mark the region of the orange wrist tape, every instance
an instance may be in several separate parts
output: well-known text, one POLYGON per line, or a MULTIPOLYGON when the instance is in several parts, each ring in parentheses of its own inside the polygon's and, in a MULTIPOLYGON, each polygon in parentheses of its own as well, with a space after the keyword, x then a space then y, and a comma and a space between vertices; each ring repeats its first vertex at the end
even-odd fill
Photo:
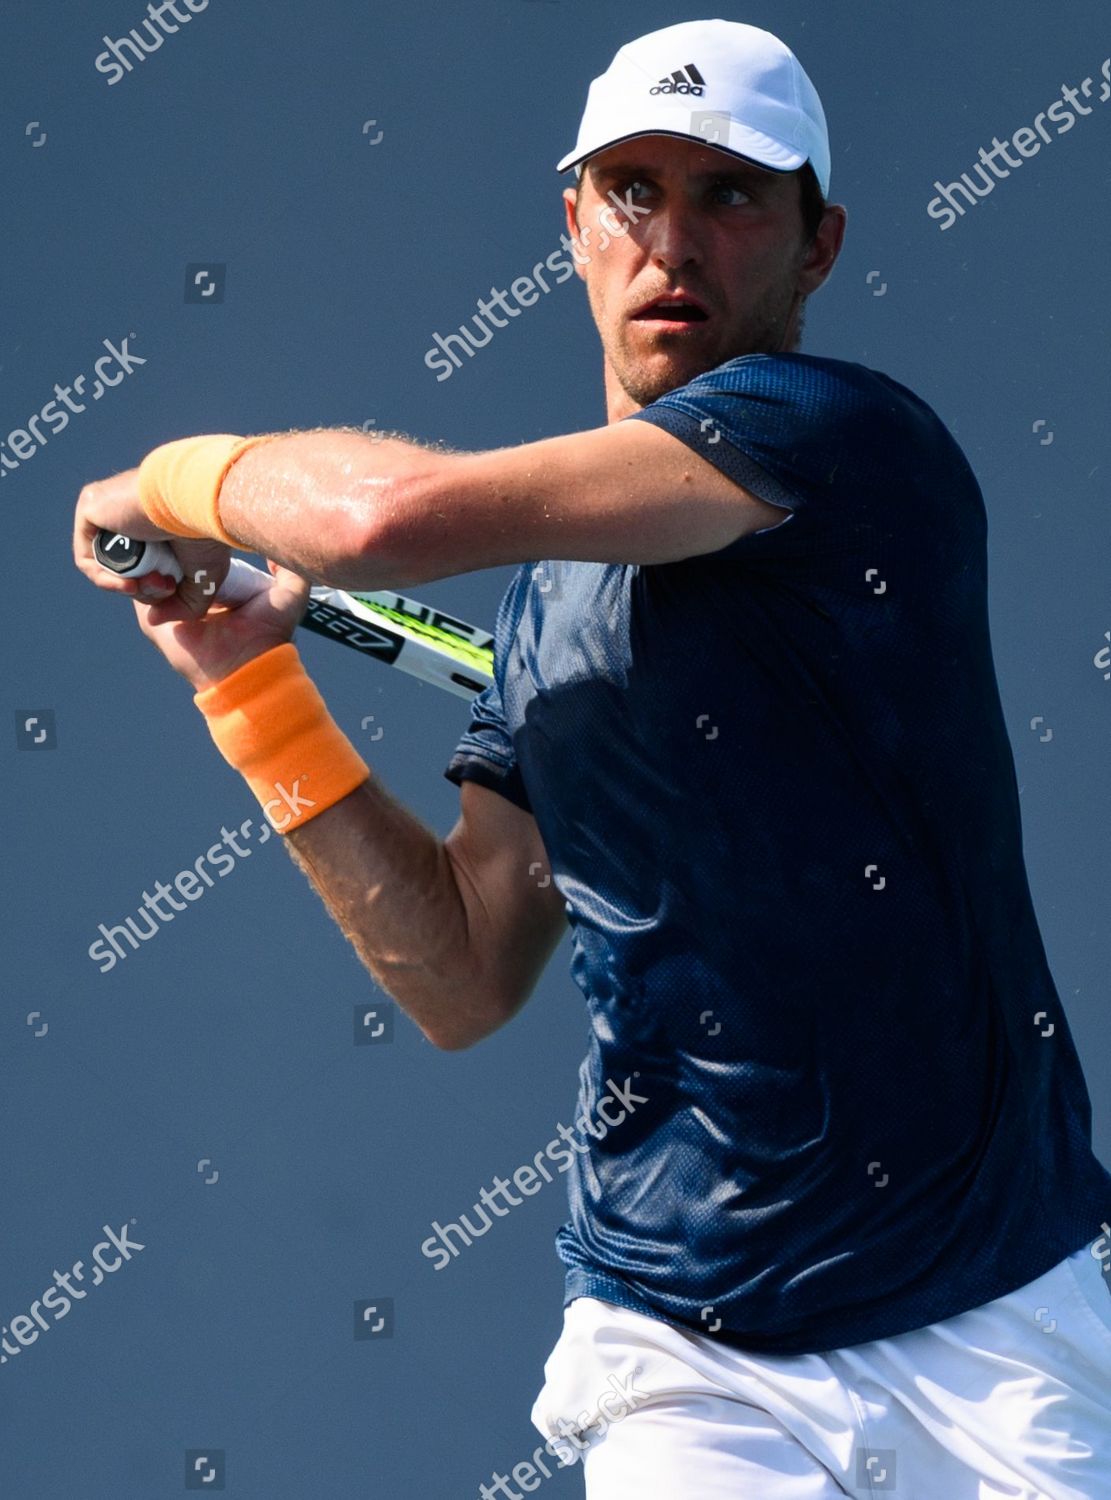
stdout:
POLYGON ((216 538, 231 546, 240 545, 221 525, 218 504, 219 490, 227 471, 239 456, 253 446, 281 435, 271 433, 244 438, 231 435, 209 435, 176 440, 153 449, 141 462, 138 472, 139 502, 145 514, 160 529, 177 536, 192 538, 216 538))
POLYGON ((330 715, 320 694, 306 672, 295 646, 289 641, 262 653, 214 684, 195 693, 194 701, 205 717, 212 737, 224 758, 244 776, 273 829, 286 835, 350 793, 370 777, 370 769, 330 715))

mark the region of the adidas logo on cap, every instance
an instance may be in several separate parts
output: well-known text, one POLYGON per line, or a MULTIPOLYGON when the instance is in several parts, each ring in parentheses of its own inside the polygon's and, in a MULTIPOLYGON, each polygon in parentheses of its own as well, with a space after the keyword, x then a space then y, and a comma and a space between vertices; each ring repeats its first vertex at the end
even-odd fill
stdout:
POLYGON ((660 79, 659 83, 648 91, 653 95, 668 94, 703 95, 705 81, 696 66, 692 63, 660 79))

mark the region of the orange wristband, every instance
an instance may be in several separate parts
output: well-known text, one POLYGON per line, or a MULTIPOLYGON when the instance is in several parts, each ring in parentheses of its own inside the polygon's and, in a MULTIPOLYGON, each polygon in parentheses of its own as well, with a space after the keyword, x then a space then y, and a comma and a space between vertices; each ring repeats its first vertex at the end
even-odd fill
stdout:
POLYGON ((210 435, 175 440, 153 449, 141 462, 138 472, 139 502, 145 514, 160 529, 177 536, 192 538, 216 538, 231 546, 240 545, 221 525, 218 502, 220 486, 228 470, 238 457, 248 449, 282 434, 263 434, 245 438, 232 435, 210 435))
POLYGON ((213 739, 224 758, 244 776, 273 829, 286 835, 337 802, 370 777, 370 769, 330 715, 320 693, 307 674, 294 644, 288 641, 257 656, 220 681, 195 693, 194 702, 204 715, 213 739))

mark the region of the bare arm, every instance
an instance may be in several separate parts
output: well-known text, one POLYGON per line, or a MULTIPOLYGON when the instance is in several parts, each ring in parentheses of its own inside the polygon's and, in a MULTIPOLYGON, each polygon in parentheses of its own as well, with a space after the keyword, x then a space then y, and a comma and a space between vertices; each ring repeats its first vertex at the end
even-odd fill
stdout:
POLYGON ((497 793, 470 781, 461 786, 461 819, 442 842, 373 778, 285 837, 291 852, 371 974, 438 1047, 454 1051, 475 1043, 502 1025, 525 1003, 567 925, 563 900, 550 880, 548 860, 534 818, 497 793))
POLYGON ((630 421, 510 448, 460 455, 390 437, 380 441, 350 430, 287 434, 250 449, 232 465, 220 490, 221 523, 248 549, 258 551, 313 580, 347 588, 397 588, 465 572, 539 558, 652 564, 717 550, 743 534, 779 524, 787 512, 754 496, 677 438, 648 422, 630 421))
POLYGON ((248 550, 257 552, 316 582, 341 587, 379 587, 351 575, 351 568, 365 547, 368 527, 377 517, 387 521, 402 495, 414 481, 426 482, 447 455, 442 449, 426 448, 404 439, 365 434, 347 428, 285 433, 249 450, 232 465, 219 491, 221 524, 248 550))

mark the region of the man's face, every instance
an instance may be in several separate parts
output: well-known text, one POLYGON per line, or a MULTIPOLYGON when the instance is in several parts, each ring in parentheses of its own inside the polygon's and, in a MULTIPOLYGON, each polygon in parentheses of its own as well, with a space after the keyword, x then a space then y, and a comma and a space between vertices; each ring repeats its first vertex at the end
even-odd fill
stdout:
POLYGON ((576 226, 574 189, 567 189, 568 229, 584 262, 577 263, 604 348, 610 420, 625 415, 729 359, 748 353, 788 351, 797 344, 801 300, 823 282, 836 257, 844 225, 844 209, 829 210, 814 244, 804 243, 798 174, 775 173, 695 141, 647 135, 612 147, 587 160, 576 226), (684 309, 645 306, 662 295, 686 297, 694 304, 684 309))

